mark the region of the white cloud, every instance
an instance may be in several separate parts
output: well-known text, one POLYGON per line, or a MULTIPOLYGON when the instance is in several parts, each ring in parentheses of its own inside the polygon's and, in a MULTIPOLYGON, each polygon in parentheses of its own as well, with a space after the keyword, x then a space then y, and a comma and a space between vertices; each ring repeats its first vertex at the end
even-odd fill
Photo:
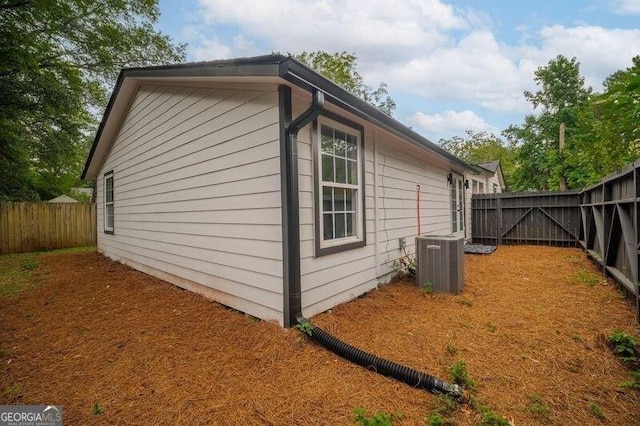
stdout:
POLYGON ((501 131, 488 123, 474 112, 470 110, 458 111, 448 110, 441 113, 433 114, 426 114, 422 112, 417 112, 408 118, 409 123, 419 128, 420 132, 432 140, 436 141, 442 138, 448 138, 454 135, 461 135, 467 130, 472 130, 477 132, 484 131, 498 135, 501 131))
POLYGON ((622 15, 627 14, 640 14, 640 0, 619 0, 614 6, 614 11, 617 13, 622 15))
MULTIPOLYGON (((298 53, 304 50, 346 51, 355 53, 358 58, 358 70, 368 84, 375 87, 381 80, 388 84, 391 95, 409 94, 423 98, 432 105, 445 100, 449 105, 467 102, 469 111, 456 112, 450 111, 432 116, 415 114, 415 119, 421 122, 431 116, 431 127, 445 125, 435 120, 464 123, 465 129, 471 124, 484 131, 489 124, 470 110, 476 108, 508 115, 521 115, 532 110, 524 99, 522 91, 535 89, 533 71, 560 54, 578 59, 588 84, 600 91, 602 81, 613 72, 628 67, 640 44, 640 29, 615 29, 589 25, 529 27, 520 28, 518 41, 499 40, 490 18, 480 12, 459 8, 440 0, 369 0, 365 8, 360 0, 261 0, 198 0, 198 14, 203 31, 197 36, 191 29, 185 32, 197 40, 190 43, 191 55, 195 60, 203 60, 264 54, 274 51, 298 53)), ((640 0, 619 0, 619 9, 633 14, 640 10, 640 0)))
POLYGON ((615 71, 631 66, 631 58, 638 54, 638 46, 640 46, 640 29, 609 29, 597 26, 587 26, 567 27, 557 25, 542 28, 538 33, 541 43, 541 47, 522 46, 518 48, 520 57, 526 58, 533 63, 543 65, 560 53, 569 58, 576 57, 581 64, 581 70, 588 84, 597 90, 601 90, 603 80, 615 71))
POLYGON ((201 61, 215 59, 228 59, 236 56, 235 52, 229 47, 216 38, 206 41, 197 48, 193 49, 192 54, 196 62, 197 61, 201 61))

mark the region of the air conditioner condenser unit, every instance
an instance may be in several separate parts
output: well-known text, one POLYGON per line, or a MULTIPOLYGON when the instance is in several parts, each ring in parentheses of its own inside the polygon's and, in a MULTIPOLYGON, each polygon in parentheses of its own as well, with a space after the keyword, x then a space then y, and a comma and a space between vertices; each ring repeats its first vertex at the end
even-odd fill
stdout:
POLYGON ((416 273, 417 283, 420 288, 430 288, 435 292, 458 293, 464 291, 464 240, 462 237, 444 236, 435 236, 424 235, 416 238, 416 265, 417 269, 416 273))

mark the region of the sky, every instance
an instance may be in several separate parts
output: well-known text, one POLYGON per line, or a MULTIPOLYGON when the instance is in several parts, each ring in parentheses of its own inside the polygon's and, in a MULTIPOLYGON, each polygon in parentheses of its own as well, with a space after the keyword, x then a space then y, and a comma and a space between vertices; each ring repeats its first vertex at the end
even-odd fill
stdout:
POLYGON ((161 15, 157 28, 177 42, 187 44, 187 61, 200 61, 262 55, 276 52, 296 54, 305 51, 350 52, 357 56, 357 71, 363 76, 365 84, 377 88, 380 82, 386 82, 391 97, 398 103, 393 117, 433 141, 464 135, 466 130, 485 131, 498 135, 510 125, 523 123, 526 114, 535 112, 522 94, 526 90, 535 91, 534 71, 560 54, 578 60, 587 85, 599 92, 606 77, 614 72, 631 66, 632 57, 640 54, 640 0, 523 0, 184 0, 160 0, 161 15))

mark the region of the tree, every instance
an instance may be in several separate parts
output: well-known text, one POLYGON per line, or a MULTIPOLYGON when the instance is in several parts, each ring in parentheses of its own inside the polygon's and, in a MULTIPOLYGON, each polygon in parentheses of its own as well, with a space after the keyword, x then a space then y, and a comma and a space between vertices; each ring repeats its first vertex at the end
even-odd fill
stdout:
POLYGON ((640 102, 640 55, 632 58, 632 66, 623 71, 617 71, 607 78, 604 83, 604 92, 595 96, 589 106, 583 113, 583 132, 586 136, 582 149, 596 160, 597 172, 603 176, 640 157, 640 102))
POLYGON ((438 142, 441 147, 465 161, 472 164, 484 163, 498 160, 501 164, 505 179, 510 183, 515 165, 516 147, 512 145, 507 145, 498 137, 493 134, 485 132, 475 132, 467 129, 465 137, 455 136, 450 139, 442 139, 438 142))
POLYGON ((520 189, 546 190, 581 186, 583 182, 584 171, 580 170, 578 158, 580 154, 579 148, 580 114, 590 100, 591 88, 586 88, 584 78, 580 73, 580 65, 575 57, 570 60, 560 54, 543 67, 539 67, 535 72, 535 81, 539 88, 536 92, 525 91, 524 96, 540 112, 537 116, 532 114, 525 117, 525 122, 519 126, 511 126, 502 133, 509 142, 520 146, 517 162, 517 171, 514 175, 513 188, 520 189), (559 145, 559 130, 564 122, 566 145, 561 152, 559 145))
POLYGON ((391 116, 396 106, 395 101, 388 95, 387 84, 382 81, 376 90, 371 87, 364 84, 362 76, 355 70, 357 58, 354 54, 350 54, 346 52, 331 54, 323 51, 309 52, 304 51, 300 54, 292 56, 297 60, 312 68, 324 76, 338 84, 348 91, 359 97, 368 103, 376 107, 387 115, 391 116))
POLYGON ((159 16, 158 0, 0 0, 0 199, 35 199, 52 197, 66 191, 72 185, 76 184, 86 153, 89 136, 95 129, 94 113, 104 108, 107 96, 107 88, 122 67, 167 63, 184 59, 184 45, 175 46, 168 37, 157 32, 153 27, 159 16))

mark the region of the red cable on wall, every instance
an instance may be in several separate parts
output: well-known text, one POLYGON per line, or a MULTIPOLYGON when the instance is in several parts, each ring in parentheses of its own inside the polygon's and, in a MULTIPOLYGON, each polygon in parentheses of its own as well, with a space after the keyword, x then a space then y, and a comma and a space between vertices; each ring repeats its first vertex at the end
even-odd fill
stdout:
POLYGON ((416 185, 417 197, 417 224, 418 236, 422 235, 421 234, 421 226, 420 207, 420 188, 422 187, 418 184, 416 185))

